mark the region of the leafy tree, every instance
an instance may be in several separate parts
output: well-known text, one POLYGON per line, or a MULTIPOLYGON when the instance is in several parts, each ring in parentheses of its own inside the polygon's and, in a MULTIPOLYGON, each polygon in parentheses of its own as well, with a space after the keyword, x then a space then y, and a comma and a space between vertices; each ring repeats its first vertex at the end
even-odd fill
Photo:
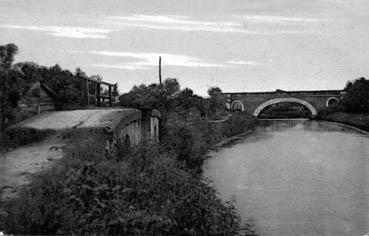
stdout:
POLYGON ((344 97, 340 100, 339 105, 343 110, 349 113, 368 113, 369 111, 369 80, 366 79, 362 77, 352 82, 348 82, 344 90, 346 92, 345 93, 344 97))
POLYGON ((212 87, 208 89, 209 101, 209 112, 211 116, 215 116, 225 111, 225 106, 226 100, 224 96, 222 94, 222 90, 218 87, 212 87))
POLYGON ((207 90, 209 91, 207 91, 209 96, 211 97, 215 97, 222 93, 222 90, 218 87, 212 87, 207 90))
POLYGON ((0 46, 0 64, 3 69, 10 69, 14 60, 14 56, 18 53, 18 48, 15 44, 11 43, 9 44, 0 46))
POLYGON ((209 89, 208 94, 209 92, 210 97, 209 99, 205 99, 199 96, 195 95, 191 89, 187 88, 180 90, 180 85, 176 79, 172 78, 165 80, 162 85, 158 84, 151 84, 147 86, 143 84, 133 87, 131 91, 120 96, 120 106, 143 108, 151 108, 160 110, 163 114, 176 112, 175 113, 185 119, 198 117, 199 116, 205 116, 210 113, 211 116, 216 116, 218 113, 225 112, 224 106, 225 102, 224 97, 221 93, 221 89, 217 87, 209 89))
POLYGON ((169 78, 164 81, 164 87, 167 95, 171 95, 179 91, 180 89, 180 85, 177 80, 178 79, 173 78, 169 78))
MULTIPOLYGON (((16 105, 19 98, 18 90, 19 90, 22 82, 20 78, 21 74, 13 65, 14 57, 18 50, 17 46, 14 44, 8 44, 4 46, 0 46, 0 132, 2 136, 5 132, 5 130, 13 116, 13 109, 16 105)), ((5 137, 0 137, 1 141, 5 137)))

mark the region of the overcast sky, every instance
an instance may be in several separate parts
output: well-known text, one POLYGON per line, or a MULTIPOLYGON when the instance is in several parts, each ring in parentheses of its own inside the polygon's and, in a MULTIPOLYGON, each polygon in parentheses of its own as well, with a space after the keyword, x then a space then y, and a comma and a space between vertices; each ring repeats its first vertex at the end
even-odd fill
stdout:
POLYGON ((136 0, 132 1, 114 0, 0 0, 0 44, 15 43, 21 49, 16 61, 32 61, 49 66, 56 64, 73 71, 80 66, 88 75, 99 74, 108 82, 118 82, 120 91, 127 92, 136 84, 158 82, 158 56, 162 55, 162 64, 163 78, 177 78, 183 87, 191 87, 197 94, 204 95, 209 87, 217 86, 226 92, 291 90, 342 89, 347 81, 363 76, 369 78, 369 0, 195 0, 136 0))

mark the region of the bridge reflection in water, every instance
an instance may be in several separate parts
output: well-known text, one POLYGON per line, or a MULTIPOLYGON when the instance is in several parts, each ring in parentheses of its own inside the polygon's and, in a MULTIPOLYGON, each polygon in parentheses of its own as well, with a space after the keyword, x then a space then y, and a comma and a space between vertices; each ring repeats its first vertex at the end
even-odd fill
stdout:
POLYGON ((302 118, 309 119, 315 116, 313 114, 307 107, 298 103, 276 103, 266 107, 259 112, 258 113, 257 118, 260 119, 295 119, 302 118))
POLYGON ((204 168, 204 176, 212 181, 214 185, 224 200, 234 200, 244 222, 252 219, 261 235, 285 236, 316 235, 363 235, 369 232, 369 158, 369 136, 349 128, 327 122, 307 121, 259 121, 259 125, 253 133, 231 145, 210 153, 211 158, 207 159, 204 168))

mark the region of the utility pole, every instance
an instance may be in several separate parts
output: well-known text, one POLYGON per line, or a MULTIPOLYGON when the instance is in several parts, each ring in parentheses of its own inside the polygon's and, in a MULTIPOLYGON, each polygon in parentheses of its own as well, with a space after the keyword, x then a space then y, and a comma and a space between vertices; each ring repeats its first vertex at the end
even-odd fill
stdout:
POLYGON ((161 56, 159 56, 159 84, 161 85, 162 84, 161 69, 161 56))

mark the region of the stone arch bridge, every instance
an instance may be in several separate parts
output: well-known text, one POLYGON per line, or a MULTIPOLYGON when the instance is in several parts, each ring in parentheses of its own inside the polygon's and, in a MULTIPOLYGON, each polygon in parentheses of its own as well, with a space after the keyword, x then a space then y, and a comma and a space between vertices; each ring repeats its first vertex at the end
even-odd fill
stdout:
POLYGON ((310 110, 312 118, 314 118, 320 110, 333 105, 337 103, 341 98, 344 92, 341 90, 327 90, 305 91, 289 91, 277 90, 273 92, 251 92, 229 93, 222 93, 228 97, 227 106, 229 110, 236 111, 246 111, 252 114, 257 118, 262 110, 271 105, 281 103, 288 102, 301 104, 305 107, 310 110))

